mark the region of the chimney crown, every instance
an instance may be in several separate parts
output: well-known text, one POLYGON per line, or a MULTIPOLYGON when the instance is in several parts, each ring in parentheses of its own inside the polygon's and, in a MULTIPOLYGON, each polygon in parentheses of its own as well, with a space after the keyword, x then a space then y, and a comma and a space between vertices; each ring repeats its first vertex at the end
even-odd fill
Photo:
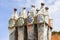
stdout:
POLYGON ((46 7, 44 8, 47 10, 50 8, 46 7))
POLYGON ((39 11, 39 9, 36 9, 36 11, 39 11))
POLYGON ((35 5, 30 6, 33 7, 35 8, 35 5))
POLYGON ((41 6, 44 6, 44 3, 41 3, 41 6))
POLYGON ((14 7, 14 11, 17 11, 16 7, 15 9, 14 7))

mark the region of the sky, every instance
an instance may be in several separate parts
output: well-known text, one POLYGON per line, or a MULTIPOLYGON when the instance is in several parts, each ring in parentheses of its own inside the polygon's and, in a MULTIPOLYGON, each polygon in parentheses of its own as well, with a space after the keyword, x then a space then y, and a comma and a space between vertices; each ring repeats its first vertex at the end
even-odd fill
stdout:
POLYGON ((31 4, 35 4, 36 8, 39 8, 41 1, 42 3, 42 1, 46 4, 44 5, 49 7, 49 13, 51 17, 52 19, 53 17, 53 30, 58 31, 60 31, 60 0, 0 0, 0 40, 9 40, 9 34, 8 27, 8 23, 9 19, 13 13, 13 9, 16 8, 18 9, 18 13, 22 10, 22 6, 25 6, 27 9, 28 11, 31 7, 31 4))

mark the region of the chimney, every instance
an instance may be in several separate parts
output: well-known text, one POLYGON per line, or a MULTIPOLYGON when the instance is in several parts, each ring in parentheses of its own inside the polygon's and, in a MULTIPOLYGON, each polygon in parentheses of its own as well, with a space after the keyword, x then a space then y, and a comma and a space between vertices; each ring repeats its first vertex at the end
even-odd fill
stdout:
POLYGON ((37 8, 36 11, 36 16, 37 16, 40 10, 37 8))
POLYGON ((35 15, 36 10, 35 9, 35 5, 31 5, 31 9, 30 12, 32 17, 36 16, 35 15))
POLYGON ((28 17, 31 16, 30 12, 28 10, 28 17))
POLYGON ((14 14, 16 14, 17 13, 17 9, 15 7, 14 9, 14 14))
POLYGON ((41 7, 45 6, 44 5, 44 3, 41 3, 41 7))
POLYGON ((15 9, 14 7, 14 11, 17 11, 16 7, 15 9))
POLYGON ((39 12, 39 9, 36 9, 37 13, 39 12))
POLYGON ((22 11, 21 12, 20 17, 27 18, 27 14, 26 7, 22 7, 22 11))
POLYGON ((39 10, 39 14, 44 14, 44 3, 42 1, 41 6, 39 10))
POLYGON ((31 7, 35 8, 35 7, 34 3, 31 7))
POLYGON ((50 9, 47 7, 45 7, 45 12, 43 13, 49 17, 48 10, 50 9))
POLYGON ((17 19, 18 17, 17 13, 17 9, 15 7, 14 10, 14 14, 13 15, 14 19, 17 19))
POLYGON ((45 10, 48 11, 50 9, 47 7, 45 7, 45 10))

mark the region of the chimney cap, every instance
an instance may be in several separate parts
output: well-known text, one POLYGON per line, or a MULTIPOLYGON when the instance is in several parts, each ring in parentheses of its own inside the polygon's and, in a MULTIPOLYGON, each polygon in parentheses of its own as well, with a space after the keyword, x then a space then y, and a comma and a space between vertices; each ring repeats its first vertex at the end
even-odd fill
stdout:
POLYGON ((41 3, 41 6, 44 6, 44 3, 41 3))
POLYGON ((44 8, 47 10, 50 8, 46 7, 44 8))
POLYGON ((14 11, 17 11, 16 7, 15 9, 14 7, 14 11))
POLYGON ((25 7, 22 9, 27 9, 25 7))
POLYGON ((26 9, 26 7, 23 7, 23 9, 26 9))
POLYGON ((30 6, 35 8, 35 5, 33 4, 30 6))
POLYGON ((36 9, 36 11, 39 11, 39 9, 36 9))

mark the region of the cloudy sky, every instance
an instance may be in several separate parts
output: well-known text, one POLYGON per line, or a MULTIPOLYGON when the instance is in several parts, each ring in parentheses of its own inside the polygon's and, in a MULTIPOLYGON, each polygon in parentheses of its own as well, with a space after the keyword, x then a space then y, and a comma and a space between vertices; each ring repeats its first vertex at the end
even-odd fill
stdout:
POLYGON ((16 8, 18 9, 18 13, 21 11, 22 7, 22 6, 26 6, 28 11, 31 7, 30 8, 31 4, 35 4, 36 8, 38 8, 39 7, 41 2, 43 1, 46 5, 44 5, 49 7, 49 13, 51 17, 52 19, 53 17, 53 30, 60 31, 60 0, 0 0, 0 40, 9 40, 9 36, 8 38, 9 34, 8 29, 8 21, 11 16, 13 13, 13 9, 16 8))

